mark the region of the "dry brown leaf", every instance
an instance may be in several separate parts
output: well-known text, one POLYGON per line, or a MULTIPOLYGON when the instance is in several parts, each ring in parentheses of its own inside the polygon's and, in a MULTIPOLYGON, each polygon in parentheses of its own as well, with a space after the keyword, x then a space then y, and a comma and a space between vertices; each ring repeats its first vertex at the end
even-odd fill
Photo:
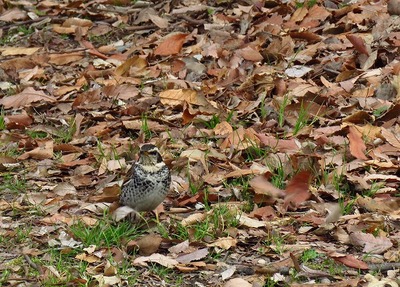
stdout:
POLYGON ((252 287, 253 285, 247 281, 241 278, 233 278, 226 282, 223 286, 226 287, 252 287))
POLYGON ((259 138, 257 137, 257 133, 251 128, 245 129, 241 126, 236 130, 235 130, 227 137, 226 138, 220 146, 221 149, 235 148, 237 150, 244 150, 250 147, 258 147, 260 142, 259 138))
POLYGON ((181 221, 182 226, 189 226, 196 223, 201 222, 208 216, 204 213, 194 213, 196 214, 192 214, 186 218, 181 221))
POLYGON ((208 248, 203 248, 192 252, 188 254, 182 255, 176 258, 176 260, 180 263, 185 263, 185 264, 205 258, 209 253, 208 250, 208 248))
POLYGON ((169 24, 167 19, 159 17, 159 16, 152 14, 150 14, 149 17, 152 22, 157 26, 162 29, 163 29, 167 28, 169 24))
POLYGON ((369 159, 365 156, 366 146, 362 138, 362 134, 359 132, 355 126, 350 126, 348 135, 347 135, 349 140, 350 150, 351 153, 355 158, 363 160, 369 159))
POLYGON ((60 196, 64 196, 68 194, 76 194, 77 191, 75 187, 69 183, 67 182, 63 182, 58 184, 57 185, 53 190, 54 193, 60 196))
POLYGON ((162 240, 161 236, 160 236, 156 234, 149 234, 131 243, 128 243, 128 245, 132 245, 133 244, 137 246, 139 250, 139 254, 144 256, 148 256, 154 253, 158 250, 162 240))
POLYGON ((80 253, 82 254, 77 254, 75 257, 76 259, 90 263, 100 262, 102 260, 96 256, 92 254, 80 253))
POLYGON ((33 123, 33 118, 26 114, 20 114, 18 115, 9 115, 4 117, 4 120, 7 127, 7 129, 24 129, 29 126, 33 123))
POLYGON ((145 257, 144 256, 135 258, 133 262, 134 265, 143 266, 147 266, 147 262, 153 263, 157 263, 165 267, 169 268, 173 268, 180 263, 176 260, 164 255, 157 253, 152 254, 152 255, 145 257))
POLYGON ((143 75, 148 73, 149 72, 144 69, 148 66, 147 60, 143 58, 138 56, 135 56, 128 59, 115 69, 115 74, 119 76, 123 76, 128 75, 128 72, 133 71, 134 71, 134 76, 138 76, 143 75))
POLYGON ((369 266, 364 262, 360 260, 355 258, 354 256, 346 254, 341 254, 336 252, 332 252, 332 253, 327 254, 336 261, 341 263, 349 267, 358 269, 367 270, 369 269, 369 266))
POLYGON ((230 237, 226 237, 224 238, 219 238, 215 241, 213 243, 206 245, 209 247, 218 247, 223 249, 226 250, 230 249, 231 247, 235 247, 237 244, 237 239, 230 237))
POLYGON ((42 101, 47 102, 55 102, 56 100, 54 97, 46 95, 43 91, 36 91, 34 88, 30 87, 26 87, 22 92, 12 96, 4 97, 0 100, 0 104, 4 106, 4 108, 8 109, 9 108, 17 108, 21 107, 26 106, 34 102, 42 101))
POLYGON ((33 47, 29 48, 23 47, 7 47, 3 48, 0 48, 0 52, 3 56, 7 56, 26 55, 31 55, 37 52, 37 51, 41 49, 38 47, 33 47))
POLYGON ((262 220, 271 220, 276 218, 276 214, 274 209, 270 206, 263 206, 265 207, 261 207, 254 210, 249 214, 250 216, 255 217, 262 220))
POLYGON ((18 157, 18 159, 23 160, 30 158, 38 159, 40 160, 45 159, 49 159, 53 158, 53 140, 40 140, 42 141, 37 140, 38 146, 38 147, 30 151, 25 153, 18 157))
POLYGON ((239 222, 240 225, 252 228, 258 228, 267 226, 267 223, 265 222, 254 219, 251 218, 246 215, 242 214, 236 215, 239 222))
POLYGON ((283 207, 285 211, 289 208, 295 209, 302 203, 308 199, 311 195, 309 188, 309 183, 311 179, 311 173, 308 171, 302 171, 293 177, 287 186, 285 190, 286 194, 283 207))
POLYGON ((72 53, 56 54, 50 54, 50 57, 49 62, 56 65, 64 65, 81 60, 84 56, 85 55, 84 52, 70 52, 72 53))
POLYGON ((391 132, 388 130, 382 127, 381 129, 381 133, 382 135, 387 141, 390 144, 394 147, 400 150, 400 138, 399 138, 391 132))
POLYGON ((233 132, 233 128, 232 127, 228 122, 224 121, 222 122, 217 124, 214 129, 214 133, 217 135, 227 135, 232 133, 233 132))
POLYGON ((27 16, 27 13, 24 11, 18 8, 15 8, 6 10, 5 9, 4 13, 2 8, 2 14, 0 17, 0 21, 8 22, 12 22, 20 20, 24 20, 27 16))
POLYGON ((259 175, 250 180, 249 185, 254 189, 255 193, 270 196, 274 198, 279 198, 284 196, 285 192, 282 190, 276 187, 271 183, 269 182, 267 177, 264 175, 259 175))
POLYGON ((167 56, 179 53, 186 39, 189 34, 183 33, 178 33, 176 34, 166 36, 168 37, 163 38, 161 43, 159 45, 154 51, 154 54, 157 55, 163 56, 167 56))
POLYGON ((159 94, 160 100, 163 105, 174 106, 172 107, 179 106, 183 106, 184 103, 192 104, 202 106, 208 106, 209 104, 205 97, 199 94, 195 90, 185 89, 172 89, 170 90, 166 90, 162 92, 159 94))
POLYGON ((239 55, 240 55, 246 60, 252 61, 254 62, 258 62, 263 60, 263 56, 256 50, 252 47, 248 46, 249 47, 246 47, 237 51, 239 55))
POLYGON ((276 137, 272 136, 268 136, 261 134, 257 134, 257 137, 260 139, 261 143, 270 148, 281 152, 297 152, 301 149, 301 145, 299 141, 295 139, 289 140, 285 140, 277 139, 276 137))
POLYGON ((189 249, 189 240, 186 240, 173 246, 168 249, 169 252, 172 253, 177 254, 185 252, 189 249))
POLYGON ((352 44, 356 50, 357 51, 362 54, 369 55, 365 42, 363 39, 355 35, 351 35, 349 33, 346 37, 352 44))
POLYGON ((350 234, 350 238, 353 245, 364 247, 363 251, 364 253, 381 254, 392 247, 394 245, 393 244, 389 238, 383 237, 374 237, 372 234, 360 232, 357 231, 350 234))

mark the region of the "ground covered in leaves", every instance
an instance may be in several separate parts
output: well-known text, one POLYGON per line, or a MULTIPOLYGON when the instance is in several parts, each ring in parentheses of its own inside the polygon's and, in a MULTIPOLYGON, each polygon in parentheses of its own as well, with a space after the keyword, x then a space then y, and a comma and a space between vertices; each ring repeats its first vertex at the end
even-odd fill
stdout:
POLYGON ((399 0, 381 1, 292 0, 282 1, 212 1, 188 0, 147 2, 122 0, 66 1, 44 1, 2 0, 0 4, 0 131, 0 286, 305 286, 400 286, 400 175, 399 170, 400 148, 400 4, 399 0), (139 225, 113 221, 109 206, 118 199, 120 184, 144 141, 158 145, 173 175, 170 193, 156 213, 143 214, 146 223, 139 225))

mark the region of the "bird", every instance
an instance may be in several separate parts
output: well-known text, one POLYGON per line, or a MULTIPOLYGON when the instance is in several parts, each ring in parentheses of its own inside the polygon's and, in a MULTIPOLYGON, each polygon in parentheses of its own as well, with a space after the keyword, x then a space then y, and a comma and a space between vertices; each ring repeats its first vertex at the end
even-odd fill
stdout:
POLYGON ((169 190, 171 182, 171 174, 168 167, 163 160, 159 150, 155 145, 149 143, 141 145, 138 162, 134 162, 126 178, 121 187, 121 191, 119 203, 124 206, 128 206, 137 212, 150 211, 154 210, 157 206, 163 202, 169 190))

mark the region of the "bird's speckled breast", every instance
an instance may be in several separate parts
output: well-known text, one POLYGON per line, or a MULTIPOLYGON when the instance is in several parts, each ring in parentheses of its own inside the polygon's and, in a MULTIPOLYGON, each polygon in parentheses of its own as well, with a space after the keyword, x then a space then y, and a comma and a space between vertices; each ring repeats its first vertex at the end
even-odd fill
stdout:
POLYGON ((124 205, 129 206, 137 211, 147 211, 155 209, 165 198, 170 186, 171 180, 171 176, 168 167, 164 164, 157 170, 152 172, 144 168, 139 163, 135 163, 131 179, 123 185, 120 202, 124 205))

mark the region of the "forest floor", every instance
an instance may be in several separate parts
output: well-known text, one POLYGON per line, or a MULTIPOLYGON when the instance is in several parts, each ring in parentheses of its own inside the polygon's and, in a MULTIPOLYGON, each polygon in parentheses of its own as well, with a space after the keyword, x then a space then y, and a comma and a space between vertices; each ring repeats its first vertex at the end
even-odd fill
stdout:
POLYGON ((399 0, 381 1, 292 0, 282 1, 179 0, 154 2, 119 0, 67 1, 4 1, 0 2, 0 238, 0 286, 305 286, 400 286, 400 266, 400 4, 399 0), (114 220, 109 208, 118 199, 121 182, 136 158, 140 143, 156 143, 172 173, 171 189, 163 204, 153 213, 144 213, 145 224, 114 220))

